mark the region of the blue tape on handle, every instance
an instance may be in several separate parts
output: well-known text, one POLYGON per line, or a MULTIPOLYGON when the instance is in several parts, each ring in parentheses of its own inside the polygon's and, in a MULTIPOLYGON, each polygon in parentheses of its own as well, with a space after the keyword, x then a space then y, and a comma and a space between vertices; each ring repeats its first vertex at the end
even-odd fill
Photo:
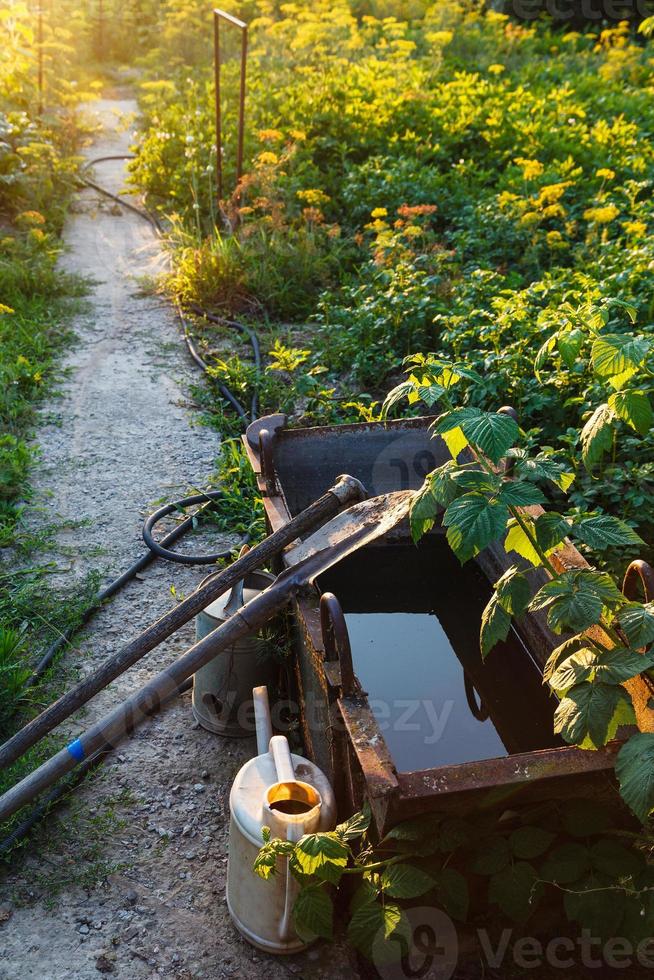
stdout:
POLYGON ((71 742, 66 748, 73 758, 80 762, 84 760, 85 756, 84 749, 81 742, 79 738, 71 742))

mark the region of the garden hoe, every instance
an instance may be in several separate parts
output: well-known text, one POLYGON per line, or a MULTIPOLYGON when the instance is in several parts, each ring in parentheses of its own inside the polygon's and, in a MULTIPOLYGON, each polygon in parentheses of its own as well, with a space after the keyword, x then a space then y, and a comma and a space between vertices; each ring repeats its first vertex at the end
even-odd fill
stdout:
MULTIPOLYGON (((408 515, 414 491, 399 491, 362 501, 334 517, 294 549, 292 555, 293 565, 281 573, 269 587, 236 611, 227 621, 200 641, 104 718, 0 797, 0 821, 5 820, 80 763, 108 744, 113 746, 162 703, 176 693, 185 680, 240 638, 262 626, 287 605, 294 595, 314 582, 316 578, 348 555, 387 533, 408 515)), ((243 561, 256 553, 256 547, 239 561, 243 561)))

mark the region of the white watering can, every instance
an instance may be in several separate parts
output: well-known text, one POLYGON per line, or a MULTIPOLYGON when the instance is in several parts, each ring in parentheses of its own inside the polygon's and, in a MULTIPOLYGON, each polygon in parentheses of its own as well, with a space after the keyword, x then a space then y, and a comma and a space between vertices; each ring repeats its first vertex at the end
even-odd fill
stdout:
POLYGON ((333 829, 336 823, 336 804, 333 791, 324 773, 307 759, 291 753, 286 736, 273 736, 266 686, 253 689, 258 755, 243 766, 234 780, 230 795, 230 822, 227 897, 228 908, 235 926, 250 943, 271 954, 295 953, 308 945, 299 938, 293 927, 292 910, 300 886, 289 869, 287 859, 279 859, 278 874, 265 881, 253 871, 254 861, 263 843, 261 828, 268 825, 273 837, 297 842, 304 834, 333 829))

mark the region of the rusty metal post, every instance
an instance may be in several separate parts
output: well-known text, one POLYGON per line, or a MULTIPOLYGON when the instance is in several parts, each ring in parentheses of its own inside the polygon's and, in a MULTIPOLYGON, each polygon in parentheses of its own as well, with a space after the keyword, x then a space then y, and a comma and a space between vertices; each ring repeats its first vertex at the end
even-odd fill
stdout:
POLYGON ((43 9, 42 0, 40 0, 38 8, 38 16, 37 37, 38 59, 38 115, 42 117, 44 106, 44 73, 43 52, 44 38, 43 9))
POLYGON ((632 601, 639 601, 638 590, 638 584, 642 586, 645 603, 651 602, 654 598, 654 569, 645 561, 638 559, 631 562, 626 571, 622 587, 622 591, 626 598, 632 601))
POLYGON ((320 613, 321 629, 326 661, 338 660, 340 667, 342 697, 352 697, 357 693, 358 687, 354 671, 348 630, 342 608, 338 599, 333 593, 327 592, 320 597, 320 613))
POLYGON ((220 21, 224 20, 241 30, 241 51, 240 82, 236 178, 237 186, 242 176, 243 170, 245 114, 246 76, 246 67, 248 44, 248 25, 230 14, 218 8, 213 9, 214 67, 216 140, 216 186, 218 205, 223 198, 222 135, 221 84, 221 71, 222 65, 220 49, 220 21))

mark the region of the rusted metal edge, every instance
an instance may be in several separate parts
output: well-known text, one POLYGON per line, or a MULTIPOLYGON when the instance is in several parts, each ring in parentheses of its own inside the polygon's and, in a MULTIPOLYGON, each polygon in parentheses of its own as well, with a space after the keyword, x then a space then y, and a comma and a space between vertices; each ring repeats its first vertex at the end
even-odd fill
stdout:
POLYGON ((337 703, 338 711, 351 747, 364 776, 369 802, 378 826, 383 822, 383 816, 394 801, 398 801, 401 795, 401 790, 394 764, 384 739, 365 696, 357 696, 348 698, 340 698, 337 703))

